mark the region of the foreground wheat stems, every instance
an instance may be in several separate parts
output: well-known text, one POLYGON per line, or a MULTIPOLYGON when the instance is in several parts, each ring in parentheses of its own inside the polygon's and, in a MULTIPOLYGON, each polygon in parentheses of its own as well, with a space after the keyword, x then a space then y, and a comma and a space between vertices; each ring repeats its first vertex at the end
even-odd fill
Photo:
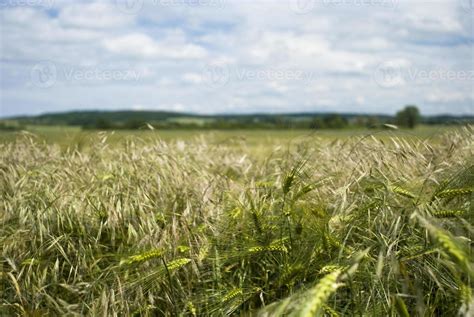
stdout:
POLYGON ((338 281, 338 279, 341 274, 341 270, 337 270, 323 277, 318 283, 318 284, 311 289, 308 294, 308 300, 301 310, 294 313, 294 316, 310 317, 322 315, 324 306, 329 298, 337 289, 341 285, 338 281))

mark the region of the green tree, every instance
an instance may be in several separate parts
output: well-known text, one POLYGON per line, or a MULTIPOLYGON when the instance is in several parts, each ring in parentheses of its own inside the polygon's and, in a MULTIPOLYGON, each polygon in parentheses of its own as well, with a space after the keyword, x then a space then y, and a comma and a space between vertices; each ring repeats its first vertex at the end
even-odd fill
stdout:
POLYGON ((124 127, 126 129, 132 130, 136 130, 141 128, 145 126, 146 124, 143 120, 137 119, 130 119, 125 122, 124 127))
POLYGON ((407 127, 411 129, 412 129, 419 123, 420 119, 420 113, 417 107, 413 105, 408 105, 410 106, 407 106, 396 114, 396 124, 403 127, 407 127))
POLYGON ((310 123, 310 128, 313 129, 321 129, 325 128, 325 124, 321 117, 314 117, 310 123))
POLYGON ((367 128, 372 129, 377 128, 380 124, 380 119, 375 116, 371 116, 367 118, 366 122, 366 126, 367 128))
POLYGON ((107 130, 112 128, 112 123, 108 120, 104 118, 98 118, 95 123, 95 128, 101 130, 107 130))
POLYGON ((340 129, 346 127, 348 124, 347 119, 344 118, 338 114, 331 114, 323 119, 325 126, 330 129, 340 129))

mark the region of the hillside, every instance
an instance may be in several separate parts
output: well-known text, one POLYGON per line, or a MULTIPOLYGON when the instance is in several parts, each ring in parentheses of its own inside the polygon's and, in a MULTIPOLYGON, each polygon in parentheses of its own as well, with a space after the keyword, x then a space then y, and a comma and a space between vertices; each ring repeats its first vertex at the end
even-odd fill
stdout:
MULTIPOLYGON (((371 127, 394 122, 394 116, 374 114, 334 113, 293 113, 271 114, 266 113, 202 115, 198 114, 162 111, 72 111, 74 112, 49 113, 33 116, 22 116, 5 119, 2 122, 14 122, 17 126, 36 125, 79 126, 85 129, 137 129, 142 128, 148 124, 158 128, 203 128, 218 129, 241 128, 341 128, 349 126, 358 126, 371 127)), ((474 122, 474 116, 464 116, 439 115, 421 117, 421 123, 432 124, 458 124, 474 122)))

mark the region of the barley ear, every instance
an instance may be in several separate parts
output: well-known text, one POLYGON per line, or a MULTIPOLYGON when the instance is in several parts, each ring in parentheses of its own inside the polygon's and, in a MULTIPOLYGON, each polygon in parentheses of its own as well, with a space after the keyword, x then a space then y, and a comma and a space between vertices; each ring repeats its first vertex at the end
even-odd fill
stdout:
POLYGON ((323 308, 329 298, 337 289, 341 284, 337 282, 342 270, 337 270, 333 272, 328 274, 321 279, 317 285, 310 289, 309 293, 309 297, 307 301, 303 305, 302 310, 295 315, 306 317, 321 316, 322 314, 323 308))
POLYGON ((405 189, 398 186, 391 186, 389 187, 391 191, 405 197, 414 199, 415 197, 416 199, 416 195, 405 189))
POLYGON ((129 265, 142 263, 152 259, 161 257, 164 253, 165 252, 161 249, 155 249, 150 251, 144 252, 140 254, 134 255, 122 260, 119 265, 129 265))
POLYGON ((439 218, 451 218, 463 215, 465 211, 461 210, 439 210, 437 211, 433 211, 432 214, 434 217, 439 218))
POLYGON ((468 187, 466 188, 457 188, 444 190, 436 194, 437 197, 444 198, 451 198, 459 196, 466 195, 470 194, 474 192, 474 188, 470 188, 468 187))

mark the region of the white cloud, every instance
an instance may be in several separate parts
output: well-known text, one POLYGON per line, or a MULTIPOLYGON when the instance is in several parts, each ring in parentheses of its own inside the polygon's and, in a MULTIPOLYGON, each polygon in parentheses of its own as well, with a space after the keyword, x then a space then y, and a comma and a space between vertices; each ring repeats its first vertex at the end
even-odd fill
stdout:
POLYGON ((289 89, 289 87, 287 85, 283 84, 279 81, 270 81, 268 84, 269 87, 276 92, 280 93, 284 93, 288 91, 289 89))
POLYGON ((430 93, 426 96, 426 100, 430 102, 436 103, 440 103, 459 102, 469 100, 469 101, 473 101, 474 99, 472 93, 468 94, 460 92, 446 91, 442 92, 438 91, 436 92, 430 93))
POLYGON ((199 46, 192 44, 181 43, 183 44, 165 42, 159 43, 154 40, 148 35, 136 33, 126 35, 108 39, 103 41, 104 47, 111 52, 118 55, 141 58, 175 58, 179 59, 194 58, 203 58, 206 54, 206 50, 199 46))
POLYGON ((73 4, 64 8, 59 14, 58 19, 61 24, 67 26, 71 26, 79 28, 115 28, 130 25, 134 22, 134 15, 120 14, 116 7, 111 4, 103 2, 95 2, 97 3, 73 4))
POLYGON ((198 73, 185 73, 183 76, 183 80, 186 82, 194 84, 199 84, 203 82, 203 78, 202 74, 198 73))

